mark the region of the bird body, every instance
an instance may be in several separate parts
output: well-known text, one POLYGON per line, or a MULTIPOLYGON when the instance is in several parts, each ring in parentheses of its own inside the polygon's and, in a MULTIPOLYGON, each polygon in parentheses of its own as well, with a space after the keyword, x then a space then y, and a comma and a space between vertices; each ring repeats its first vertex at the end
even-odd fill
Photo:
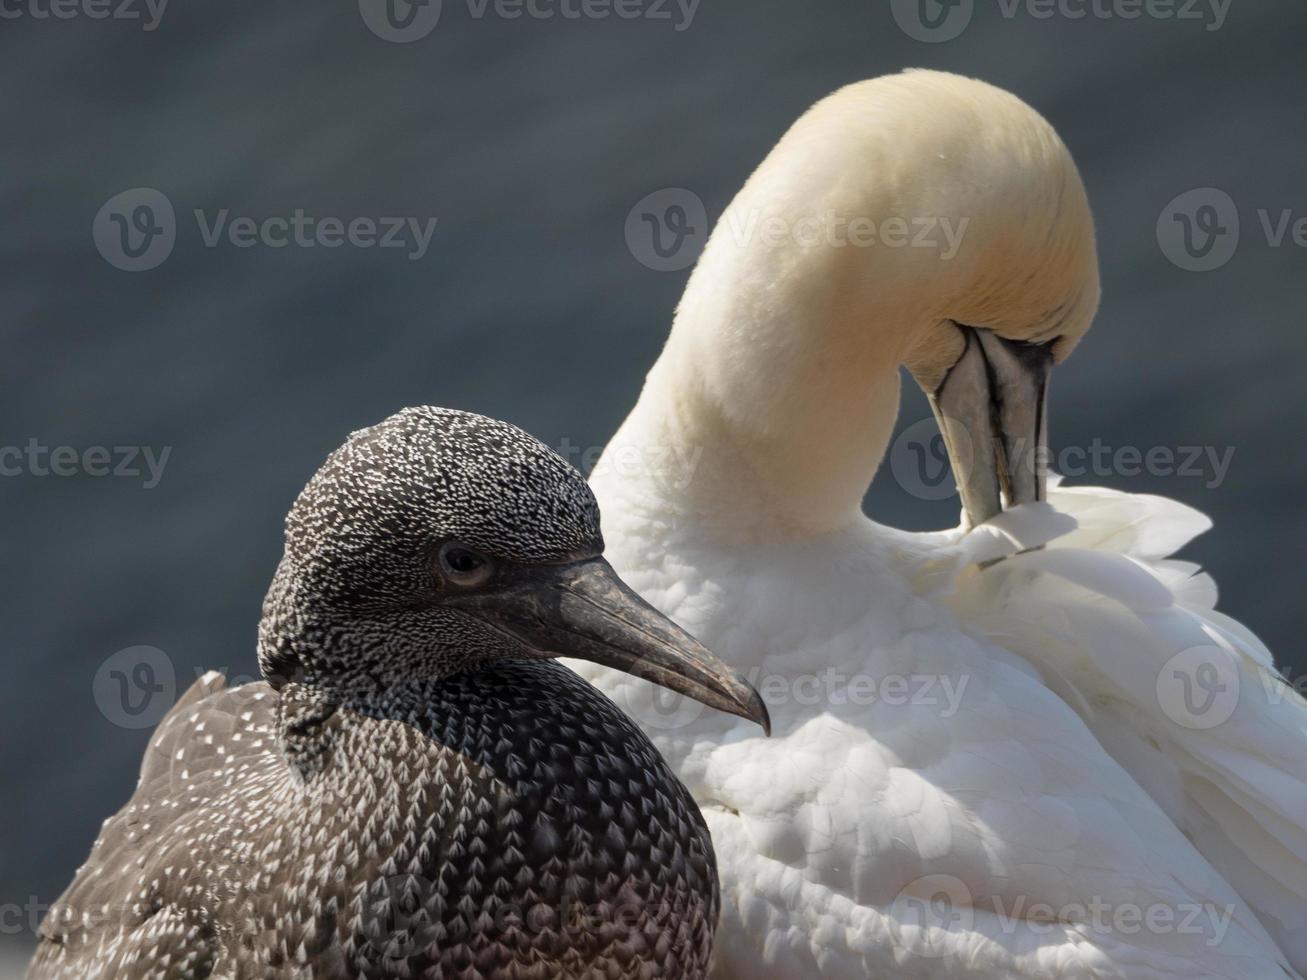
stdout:
POLYGON ((850 86, 818 104, 789 131, 726 210, 689 281, 666 347, 592 477, 614 566, 652 603, 704 640, 762 691, 777 724, 774 739, 589 663, 575 667, 637 719, 701 805, 715 842, 724 899, 713 976, 797 978, 1286 978, 1307 970, 1307 705, 1280 680, 1269 654, 1248 630, 1217 612, 1211 579, 1170 556, 1208 524, 1197 512, 1164 499, 1091 488, 1045 488, 1038 466, 1022 472, 1018 453, 1042 446, 1045 378, 1086 333, 1098 302, 1093 224, 1075 165, 1048 123, 1012 96, 979 82, 934 72, 911 72, 850 86), (894 430, 901 366, 925 389, 937 413, 967 509, 963 526, 943 533, 907 534, 863 517, 860 503, 894 430), (871 221, 945 215, 968 232, 956 253, 739 234, 749 221, 795 227, 832 213, 871 221), (694 459, 676 472, 639 460, 694 459))
POLYGON ((316 773, 304 779, 276 750, 279 693, 263 682, 228 689, 216 673, 202 678, 162 723, 151 744, 133 800, 105 825, 84 873, 52 911, 33 977, 159 979, 179 977, 441 978, 695 977, 706 969, 716 915, 712 846, 696 807, 650 745, 610 703, 560 664, 505 661, 438 681, 417 681, 384 712, 338 709, 315 735, 328 746, 316 773))
MULTIPOLYGON (((1250 802, 1269 787, 1239 785, 1266 766, 1292 770, 1299 763, 1270 739, 1303 708, 1290 690, 1277 706, 1263 684, 1273 676, 1209 605, 1203 582, 1152 549, 1177 547, 1203 520, 1182 506, 1102 492, 1052 491, 1052 505, 1083 523, 1044 549, 980 572, 977 562, 1018 548, 1001 536, 896 532, 867 521, 843 532, 802 543, 705 544, 705 536, 672 509, 622 508, 618 489, 603 491, 609 555, 639 592, 689 630, 711 642, 767 699, 777 734, 757 740, 730 720, 669 699, 639 680, 574 665, 639 722, 699 802, 712 834, 723 892, 714 977, 1251 977, 1295 976, 1269 925, 1290 949, 1294 936, 1261 919, 1231 882, 1252 874, 1273 888, 1273 873, 1239 854, 1239 829, 1257 830, 1247 815, 1235 819, 1235 833, 1204 813, 1207 797, 1185 798, 1201 774, 1220 776, 1250 802), (1261 728, 1264 759, 1242 747, 1222 750, 1220 734, 1178 728, 1159 709, 1155 693, 1166 661, 1218 629, 1234 646, 1252 724, 1261 728), (1149 538, 1140 518, 1169 523, 1166 535, 1149 538), (1206 742, 1202 763, 1188 754, 1206 742)), ((1273 782, 1254 811, 1292 813, 1273 782)), ((1036 513, 1032 529, 1066 529, 1051 513, 1036 513)), ((1259 911, 1288 912, 1293 906, 1262 902, 1259 911)))
POLYGON ((563 649, 634 669, 729 709, 756 715, 756 694, 618 581, 602 558, 594 500, 578 473, 518 429, 477 416, 437 409, 410 409, 353 436, 312 479, 287 518, 286 552, 265 602, 258 651, 265 680, 228 689, 218 674, 205 675, 174 707, 152 738, 132 801, 105 825, 88 861, 43 922, 30 980, 390 980, 601 980, 705 977, 717 918, 718 895, 711 841, 695 803, 638 729, 607 699, 551 658, 563 649))

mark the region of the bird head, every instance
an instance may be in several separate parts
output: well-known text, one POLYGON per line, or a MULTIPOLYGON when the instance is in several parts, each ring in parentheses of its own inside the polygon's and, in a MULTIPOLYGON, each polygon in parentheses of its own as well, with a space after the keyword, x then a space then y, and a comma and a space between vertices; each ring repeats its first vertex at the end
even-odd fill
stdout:
MULTIPOLYGON (((989 84, 941 72, 913 71, 846 86, 814 106, 787 132, 726 209, 691 276, 671 337, 642 399, 650 411, 704 444, 728 446, 767 491, 760 504, 784 523, 822 533, 844 526, 858 513, 869 480, 884 455, 898 408, 900 368, 905 368, 929 396, 943 427, 969 523, 980 524, 1008 505, 1041 498, 1042 490, 1043 397, 1051 366, 1065 359, 1092 324, 1100 297, 1094 224, 1078 169, 1053 127, 1020 99, 989 84)), ((727 515, 743 510, 728 478, 715 482, 707 464, 699 484, 705 496, 725 499, 727 515)))
POLYGON ((629 590, 604 559, 597 503, 581 475, 544 445, 513 425, 464 412, 422 406, 406 409, 378 424, 352 434, 310 480, 287 515, 285 553, 266 601, 260 631, 260 665, 270 684, 309 683, 330 694, 389 688, 419 678, 438 678, 497 659, 567 656, 588 660, 644 677, 712 706, 768 725, 766 710, 754 689, 689 635, 629 590))

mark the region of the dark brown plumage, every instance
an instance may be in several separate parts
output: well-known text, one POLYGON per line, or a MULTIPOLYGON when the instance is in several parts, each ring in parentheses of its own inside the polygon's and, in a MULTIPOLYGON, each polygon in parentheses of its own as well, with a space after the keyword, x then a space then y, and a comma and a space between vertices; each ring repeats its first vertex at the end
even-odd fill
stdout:
MULTIPOLYGON (((411 409, 351 438, 310 482, 288 519, 287 550, 265 605, 259 656, 267 681, 228 689, 216 673, 197 682, 162 722, 147 752, 133 800, 105 825, 89 859, 45 921, 30 980, 167 980, 171 978, 441 978, 445 980, 699 978, 706 974, 719 903, 711 841, 694 802, 645 737, 609 700, 547 656, 572 650, 536 648, 532 637, 601 608, 613 606, 580 647, 593 653, 629 627, 654 661, 668 642, 649 608, 633 605, 601 560, 597 510, 581 477, 527 435, 502 423, 438 409, 411 409), (453 534, 479 549, 448 558, 453 534), (607 591, 576 591, 598 575, 607 591)), ((679 631, 665 633, 695 658, 692 676, 752 711, 748 697, 679 631)))

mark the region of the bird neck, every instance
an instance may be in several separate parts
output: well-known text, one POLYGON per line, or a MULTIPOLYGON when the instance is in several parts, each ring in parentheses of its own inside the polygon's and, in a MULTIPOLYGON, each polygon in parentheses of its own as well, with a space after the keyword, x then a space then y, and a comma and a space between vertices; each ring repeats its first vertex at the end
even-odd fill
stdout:
POLYGON ((769 358, 743 353, 728 378, 712 377, 692 348, 673 342, 651 372, 637 405, 606 449, 592 480, 601 501, 615 482, 632 491, 673 502, 680 515, 693 517, 705 529, 731 539, 750 538, 765 524, 773 540, 778 533, 821 534, 842 528, 859 517, 863 496, 883 457, 898 411, 900 388, 896 366, 872 358, 836 355, 813 349, 791 349, 780 364, 768 364, 769 358))
POLYGON ((317 619, 309 617, 264 621, 260 627, 259 662, 266 680, 277 689, 291 685, 316 692, 323 701, 360 708, 372 705, 403 707, 405 700, 421 700, 420 685, 437 684, 450 675, 476 666, 498 654, 477 650, 476 645, 449 630, 447 620, 438 611, 416 610, 389 610, 375 617, 362 612, 344 619, 336 615, 317 619))
POLYGON ((675 499, 678 512, 697 515, 704 528, 731 538, 747 537, 762 523, 770 533, 820 534, 846 527, 860 515, 861 502, 887 447, 899 407, 899 370, 923 335, 946 318, 942 265, 951 276, 966 276, 971 261, 938 241, 930 248, 909 248, 919 229, 887 224, 910 214, 944 216, 955 235, 964 227, 954 202, 908 191, 930 184, 912 164, 927 154, 904 154, 889 138, 875 99, 858 95, 856 111, 828 99, 795 124, 743 187, 717 223, 688 283, 665 348, 648 378, 640 400, 600 463, 597 487, 623 480, 675 499))
MULTIPOLYGON (((809 177, 784 158, 770 161, 751 179, 718 223, 688 283, 665 348, 649 375, 636 407, 608 448, 592 483, 633 479, 648 490, 676 497, 678 511, 700 515, 703 524, 735 538, 764 522, 773 535, 786 528, 797 534, 821 534, 844 527, 860 515, 861 502, 885 452, 899 408, 899 368, 937 313, 898 281, 913 256, 869 255, 867 250, 819 241, 810 248, 794 237, 769 238, 748 222, 797 213, 787 203, 802 196, 809 177)), ((827 211, 819 205, 801 213, 819 217, 827 211)))
POLYGON ((818 104, 795 124, 753 174, 719 220, 690 278, 669 339, 636 407, 602 461, 613 470, 596 481, 607 493, 623 480, 676 499, 675 512, 703 515, 702 526, 736 536, 765 520, 773 536, 787 526, 797 533, 829 533, 856 519, 863 496, 884 454, 898 412, 899 368, 906 365, 923 386, 937 385, 962 351, 957 322, 1040 341, 1083 334, 1097 304, 1097 269, 1087 202, 1073 162, 1047 123, 1013 97, 983 84, 938 73, 917 72, 850 86, 818 104), (669 476, 656 470, 674 455, 679 460, 669 476))
POLYGON ((284 709, 279 734, 291 757, 317 759, 325 721, 341 706, 398 717, 426 702, 421 687, 479 662, 473 643, 461 642, 442 613, 419 609, 390 609, 376 615, 361 611, 345 614, 317 602, 305 592, 289 558, 283 557, 264 602, 258 633, 258 660, 263 677, 279 692, 284 709))
POLYGON ((259 659, 266 678, 278 691, 276 737, 287 762, 306 780, 330 766, 340 718, 406 719, 416 716, 433 701, 433 690, 457 667, 447 666, 436 643, 426 647, 434 656, 414 660, 412 653, 424 644, 379 641, 380 632, 349 626, 318 625, 310 619, 266 620, 261 625, 259 659))

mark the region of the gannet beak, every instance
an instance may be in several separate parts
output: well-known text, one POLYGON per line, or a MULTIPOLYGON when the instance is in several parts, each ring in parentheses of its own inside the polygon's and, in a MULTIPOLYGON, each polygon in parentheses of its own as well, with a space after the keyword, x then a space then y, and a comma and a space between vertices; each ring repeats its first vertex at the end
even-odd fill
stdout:
POLYGON ((958 325, 966 340, 964 352, 935 390, 927 394, 942 433, 970 528, 995 517, 1003 508, 1046 499, 1046 392, 1054 357, 1049 346, 1007 340, 990 331, 958 325))
POLYGON ((628 588, 606 560, 596 557, 560 565, 520 566, 507 573, 501 585, 478 595, 455 600, 452 604, 515 636, 530 648, 545 655, 575 657, 633 674, 720 710, 757 722, 770 736, 770 717, 761 696, 747 681, 686 632, 628 588))

